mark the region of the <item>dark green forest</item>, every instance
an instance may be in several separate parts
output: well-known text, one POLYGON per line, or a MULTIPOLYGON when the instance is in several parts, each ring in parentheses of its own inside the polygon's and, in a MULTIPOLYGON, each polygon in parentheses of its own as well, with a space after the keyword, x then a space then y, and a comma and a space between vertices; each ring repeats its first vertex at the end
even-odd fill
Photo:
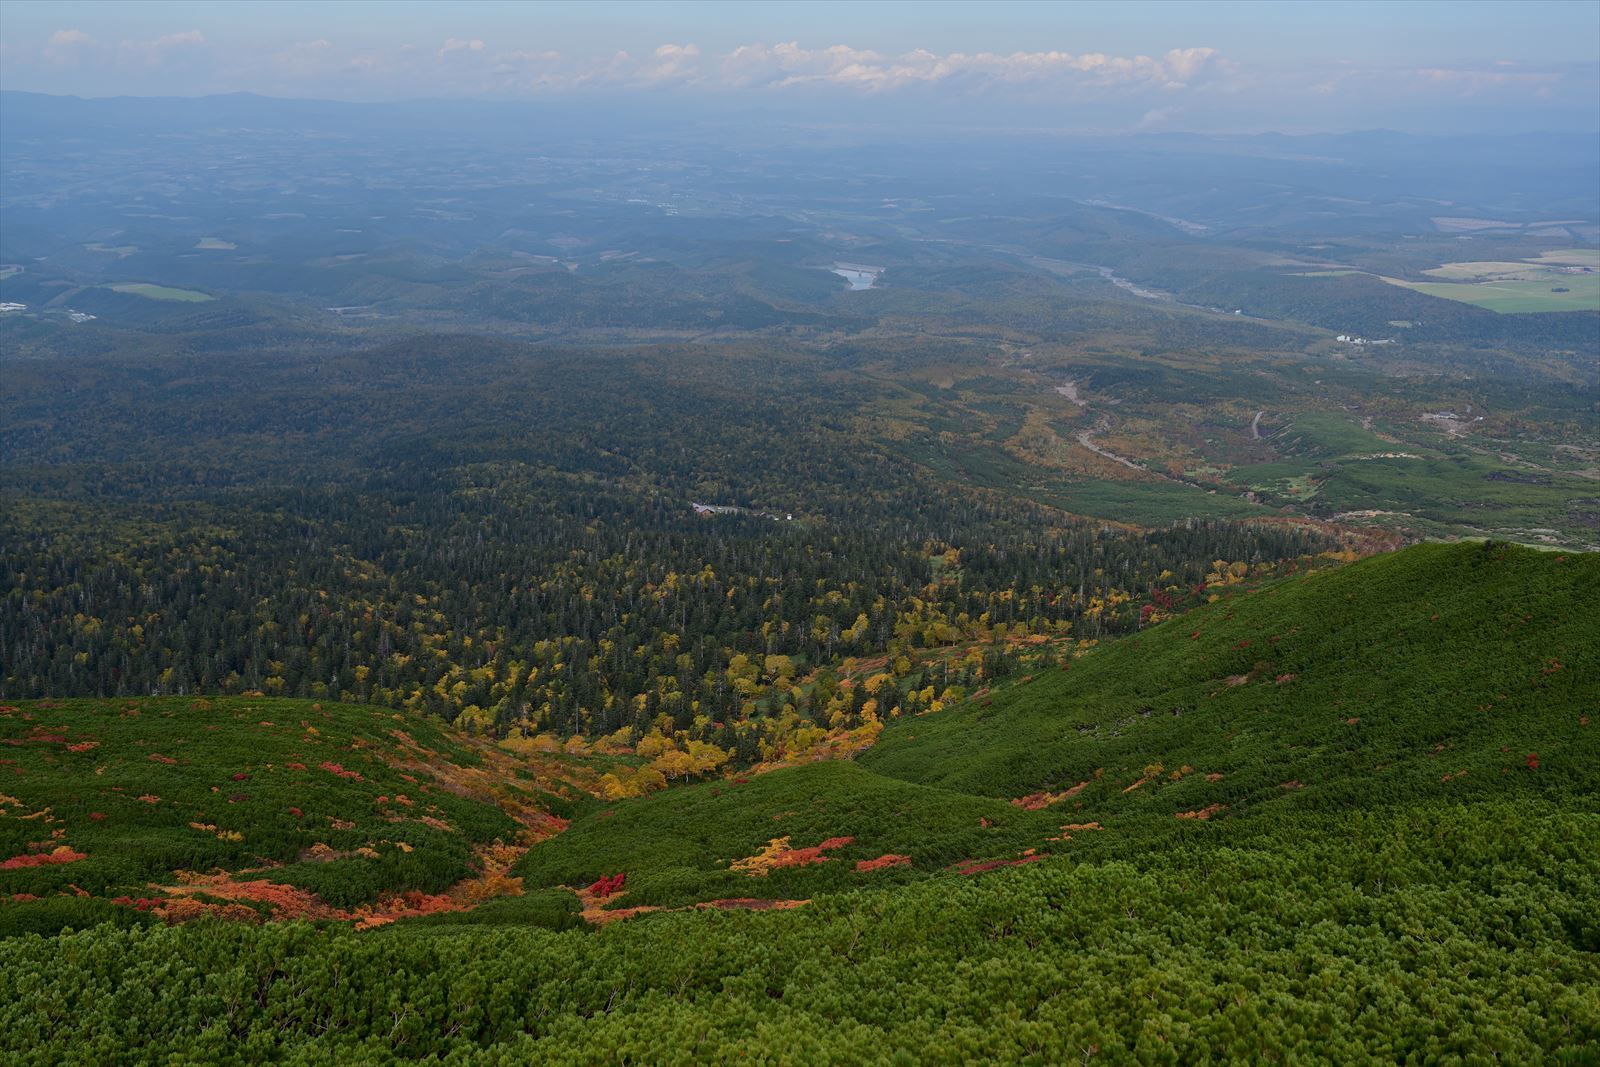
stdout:
POLYGON ((0 696, 262 693, 376 703, 442 717, 482 733, 549 731, 561 736, 683 731, 753 759, 778 722, 857 727, 867 694, 836 685, 843 660, 882 658, 905 697, 881 703, 883 719, 1016 669, 1030 637, 1060 644, 1114 637, 1199 601, 1218 566, 1254 578, 1315 564, 1341 541, 1316 527, 1201 520, 1146 531, 1108 525, 974 488, 943 484, 854 428, 871 398, 853 395, 859 378, 828 387, 829 361, 802 353, 778 360, 740 352, 554 353, 461 337, 395 345, 358 355, 261 359, 254 374, 188 357, 161 364, 79 363, 64 383, 21 383, 6 436, 13 506, 6 508, 0 629, 8 636, 0 696), (747 510, 699 517, 696 501, 747 510))

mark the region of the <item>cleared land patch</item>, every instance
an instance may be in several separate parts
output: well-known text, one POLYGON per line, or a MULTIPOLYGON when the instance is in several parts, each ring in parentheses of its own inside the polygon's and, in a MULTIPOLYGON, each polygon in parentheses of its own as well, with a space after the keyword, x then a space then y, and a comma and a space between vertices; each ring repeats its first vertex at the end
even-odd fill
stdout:
POLYGON ((107 286, 112 291, 131 294, 157 300, 181 302, 204 302, 216 299, 210 295, 197 291, 175 288, 152 283, 132 282, 130 283, 118 283, 107 286))
POLYGON ((1441 281, 1437 282, 1412 281, 1379 275, 1384 282, 1428 295, 1467 303, 1501 313, 1522 313, 1552 311, 1600 310, 1600 254, 1591 250, 1575 249, 1542 253, 1538 258, 1524 261, 1475 261, 1448 263, 1422 272, 1441 281))

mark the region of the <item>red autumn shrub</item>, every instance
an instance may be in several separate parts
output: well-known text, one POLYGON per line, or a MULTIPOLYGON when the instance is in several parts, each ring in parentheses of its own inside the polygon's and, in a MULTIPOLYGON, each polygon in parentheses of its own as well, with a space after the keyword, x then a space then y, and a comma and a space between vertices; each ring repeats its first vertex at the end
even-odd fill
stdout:
POLYGON ((87 854, 78 852, 63 844, 50 852, 17 856, 0 863, 0 870, 20 869, 52 865, 63 865, 87 858, 87 854))
POLYGON ((625 883, 626 876, 623 872, 612 876, 600 878, 589 887, 589 891, 595 896, 601 898, 608 897, 620 891, 625 883))

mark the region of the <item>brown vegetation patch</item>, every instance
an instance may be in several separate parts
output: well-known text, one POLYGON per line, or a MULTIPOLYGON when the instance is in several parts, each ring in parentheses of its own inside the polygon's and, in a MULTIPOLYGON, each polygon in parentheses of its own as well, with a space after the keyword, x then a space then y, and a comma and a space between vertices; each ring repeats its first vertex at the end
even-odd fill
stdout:
POLYGON ((739 910, 789 910, 801 907, 809 903, 809 899, 785 899, 739 898, 726 898, 698 903, 693 906, 698 909, 739 910))
POLYGON ((662 909, 654 906, 640 906, 624 908, 607 908, 604 901, 618 894, 617 889, 606 884, 609 880, 603 878, 592 885, 571 890, 579 900, 582 918, 592 925, 599 925, 662 909))
POLYGON ((261 922, 268 912, 273 920, 352 921, 358 931, 388 924, 398 919, 470 909, 491 898, 522 895, 522 880, 508 874, 527 846, 497 843, 477 849, 481 871, 436 895, 413 891, 389 895, 373 903, 346 910, 329 905, 311 891, 263 879, 238 879, 222 870, 206 874, 178 872, 176 886, 152 886, 166 895, 163 903, 149 910, 165 921, 175 923, 206 916, 236 921, 261 922))
POLYGON ((1175 818, 1183 820, 1198 820, 1205 821, 1210 819, 1215 814, 1227 807, 1219 803, 1214 803, 1204 808, 1192 811, 1176 813, 1175 818))
POLYGON ((824 862, 830 859, 824 853, 853 843, 853 837, 837 837, 828 839, 815 846, 799 849, 790 848, 790 836, 772 839, 758 854, 730 863, 730 869, 742 871, 753 877, 764 876, 773 869, 803 866, 824 862))
POLYGON ((602 925, 653 912, 678 912, 692 910, 742 910, 759 911, 796 909, 811 902, 807 899, 725 898, 697 903, 677 908, 666 908, 646 905, 618 908, 605 908, 594 897, 588 888, 574 890, 582 906, 582 917, 592 925, 602 925))
POLYGON ((970 860, 954 865, 951 869, 959 874, 969 876, 1001 868, 1021 866, 1048 858, 1048 853, 1040 853, 1009 860, 970 860))
POLYGON ((1059 793, 1051 793, 1046 790, 1011 800, 1012 804, 1028 811, 1037 811, 1074 796, 1091 784, 1087 781, 1082 781, 1059 793))
POLYGON ((638 915, 663 910, 656 906, 638 906, 626 908, 611 909, 593 908, 585 908, 581 916, 591 924, 598 925, 634 917, 638 915))
POLYGON ((1104 829, 1101 824, 1096 821, 1083 823, 1063 824, 1060 835, 1048 838, 1049 841, 1071 841, 1074 833, 1078 832, 1097 831, 1104 829))
POLYGON ((911 857, 907 855, 895 854, 886 854, 874 859, 858 861, 855 868, 858 872, 869 872, 891 867, 902 866, 909 866, 912 862, 911 857))

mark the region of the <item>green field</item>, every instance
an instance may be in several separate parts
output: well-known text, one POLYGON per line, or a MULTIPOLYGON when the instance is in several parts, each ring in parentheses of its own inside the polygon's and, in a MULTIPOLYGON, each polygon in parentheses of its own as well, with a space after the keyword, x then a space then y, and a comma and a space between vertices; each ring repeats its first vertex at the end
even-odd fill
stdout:
POLYGON ((215 299, 212 295, 197 291, 175 288, 151 283, 132 282, 112 284, 106 287, 115 292, 126 293, 157 300, 180 302, 203 302, 215 299))
POLYGON ((1262 510, 1237 495, 1206 490, 1187 484, 1135 475, 1125 482, 1068 476, 1034 467, 985 442, 947 440, 936 443, 916 442, 905 448, 909 459, 923 465, 936 476, 1002 490, 1073 514, 1138 524, 1161 525, 1195 517, 1245 517, 1261 514, 1262 510))
POLYGON ((1385 277, 1384 281, 1428 295, 1471 304, 1501 313, 1520 313, 1600 310, 1600 276, 1562 277, 1562 280, 1518 281, 1467 283, 1420 283, 1385 277))
POLYGON ((1600 271, 1600 249, 1591 248, 1556 250, 1543 253, 1536 257, 1531 257, 1527 262, 1583 266, 1587 266, 1600 271))
POLYGON ((1267 495, 1267 502, 1315 502, 1315 513, 1322 516, 1373 511, 1395 516, 1416 535, 1454 537, 1476 530, 1527 541, 1529 530, 1558 530, 1564 543, 1584 545, 1594 536, 1571 521, 1577 502, 1596 496, 1594 483, 1557 471, 1540 473, 1453 448, 1450 440, 1424 437, 1397 444, 1361 427, 1354 418, 1340 413, 1310 412, 1295 416, 1293 423, 1274 438, 1284 458, 1237 467, 1227 474, 1232 483, 1267 495))
POLYGON ((1422 273, 1446 280, 1442 282, 1416 282, 1384 276, 1383 281, 1425 294, 1471 304, 1502 313, 1520 313, 1552 311, 1600 310, 1600 273, 1593 273, 1600 260, 1600 251, 1575 249, 1543 253, 1537 258, 1524 261, 1476 261, 1449 263, 1422 273), (1591 273, 1565 274, 1561 268, 1587 268, 1591 273))

